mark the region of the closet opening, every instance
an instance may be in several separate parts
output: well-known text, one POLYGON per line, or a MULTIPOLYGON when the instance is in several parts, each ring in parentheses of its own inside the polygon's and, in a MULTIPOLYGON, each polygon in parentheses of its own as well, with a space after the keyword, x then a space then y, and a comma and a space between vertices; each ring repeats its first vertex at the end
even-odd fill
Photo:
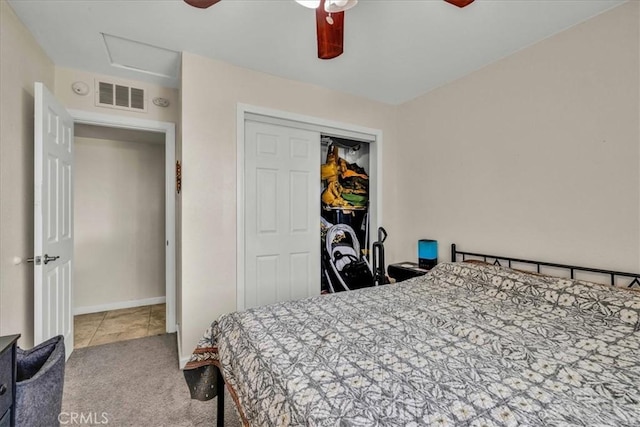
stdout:
POLYGON ((366 270, 370 264, 370 187, 369 183, 370 167, 370 143, 357 140, 322 134, 321 139, 321 198, 321 234, 322 256, 321 293, 330 293, 355 289, 369 286, 369 274, 366 270), (342 269, 348 265, 357 269, 350 273, 342 269))

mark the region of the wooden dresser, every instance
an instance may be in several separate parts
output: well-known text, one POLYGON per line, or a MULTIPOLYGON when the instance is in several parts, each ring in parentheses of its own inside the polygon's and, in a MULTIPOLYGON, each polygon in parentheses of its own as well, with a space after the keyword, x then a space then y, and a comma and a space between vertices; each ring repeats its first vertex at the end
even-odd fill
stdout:
POLYGON ((15 413, 14 408, 15 400, 17 371, 16 352, 17 341, 20 336, 19 334, 0 337, 0 427, 15 426, 15 413))

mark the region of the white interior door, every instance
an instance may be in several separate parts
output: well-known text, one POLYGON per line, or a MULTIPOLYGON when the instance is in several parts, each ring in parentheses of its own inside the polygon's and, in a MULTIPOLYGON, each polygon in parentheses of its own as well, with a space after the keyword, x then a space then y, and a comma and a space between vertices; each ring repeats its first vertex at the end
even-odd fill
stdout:
POLYGON ((316 132, 257 122, 247 121, 245 125, 245 219, 245 276, 244 309, 282 301, 302 298, 320 294, 320 133, 316 132))
POLYGON ((73 319, 72 315, 73 277, 73 166, 74 147, 73 142, 73 120, 66 110, 62 107, 42 83, 35 82, 35 135, 34 220, 35 232, 34 247, 35 251, 34 272, 34 344, 36 345, 56 335, 64 335, 67 359, 73 350, 73 319))

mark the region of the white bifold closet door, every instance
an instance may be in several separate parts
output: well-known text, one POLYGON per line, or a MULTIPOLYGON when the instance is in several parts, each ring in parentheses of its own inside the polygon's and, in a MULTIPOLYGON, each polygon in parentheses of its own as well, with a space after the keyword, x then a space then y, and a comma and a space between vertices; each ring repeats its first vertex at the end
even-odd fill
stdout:
POLYGON ((258 122, 245 121, 245 193, 245 276, 244 309, 282 301, 297 299, 319 294, 321 290, 320 219, 320 134, 317 132, 258 122))

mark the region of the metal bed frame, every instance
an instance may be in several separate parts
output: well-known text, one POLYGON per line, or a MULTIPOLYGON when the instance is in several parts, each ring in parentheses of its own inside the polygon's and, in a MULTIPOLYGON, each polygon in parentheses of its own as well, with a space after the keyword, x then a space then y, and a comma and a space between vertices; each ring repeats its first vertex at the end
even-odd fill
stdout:
POLYGON ((218 365, 214 365, 216 370, 216 379, 217 401, 217 427, 224 427, 224 399, 225 383, 224 379, 222 375, 221 369, 218 365))
POLYGON ((562 269, 568 271, 571 279, 576 279, 576 272, 592 273, 610 277, 610 286, 616 286, 616 278, 620 278, 620 280, 629 280, 628 284, 625 283, 626 287, 631 288, 635 287, 640 288, 640 273, 631 273, 618 271, 598 269, 594 268, 538 261, 493 255, 462 251, 457 250, 456 244, 451 244, 451 262, 457 262, 460 256, 462 261, 475 260, 500 266, 504 266, 512 268, 512 263, 525 264, 532 265, 536 267, 535 273, 541 274, 541 267, 548 267, 562 269))

